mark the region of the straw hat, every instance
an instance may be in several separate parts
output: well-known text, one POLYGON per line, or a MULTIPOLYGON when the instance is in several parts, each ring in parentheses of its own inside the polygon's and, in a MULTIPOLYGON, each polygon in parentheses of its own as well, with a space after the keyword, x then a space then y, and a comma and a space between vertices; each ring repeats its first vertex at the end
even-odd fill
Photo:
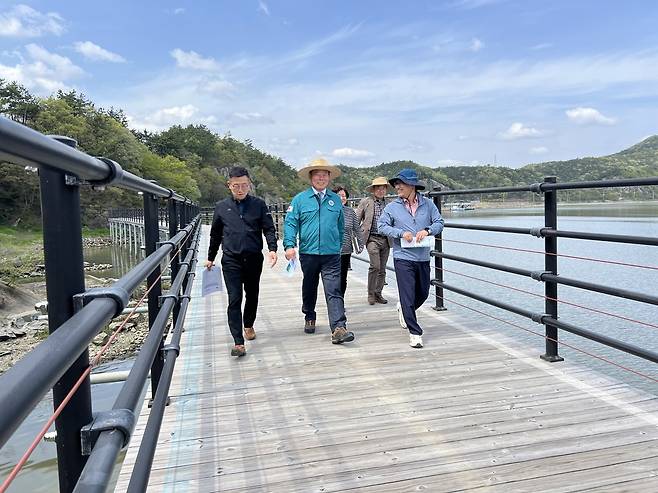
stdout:
POLYGON ((339 168, 330 164, 328 161, 322 158, 319 158, 312 161, 307 165, 303 168, 298 171, 298 175, 301 179, 306 181, 310 181, 310 175, 312 171, 319 170, 324 170, 329 172, 332 180, 340 176, 341 172, 339 168))
POLYGON ((372 180, 372 182, 370 185, 366 187, 367 192, 371 192, 373 191, 373 187, 383 185, 389 187, 390 185, 386 177, 377 177, 372 180))

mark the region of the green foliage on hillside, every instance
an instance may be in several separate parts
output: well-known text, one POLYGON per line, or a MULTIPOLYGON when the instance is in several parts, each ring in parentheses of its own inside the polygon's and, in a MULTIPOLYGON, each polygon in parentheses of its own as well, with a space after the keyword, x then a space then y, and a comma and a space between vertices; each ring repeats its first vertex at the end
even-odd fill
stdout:
MULTIPOLYGON (((45 99, 35 98, 22 85, 0 79, 0 114, 47 134, 66 135, 77 140, 78 148, 91 155, 107 157, 116 161, 126 170, 175 190, 205 205, 210 205, 229 195, 226 183, 229 169, 236 165, 245 166, 251 174, 255 193, 269 202, 287 201, 309 185, 297 177, 297 171, 279 158, 256 149, 250 140, 238 141, 229 134, 224 136, 217 135, 203 125, 174 126, 162 132, 137 131, 128 129, 126 116, 121 109, 97 107, 82 94, 73 91, 57 93, 45 99)), ((560 182, 658 176, 658 136, 654 136, 614 155, 528 165, 518 169, 489 166, 462 166, 434 168, 409 161, 398 161, 360 168, 340 165, 343 174, 335 183, 348 187, 352 196, 365 195, 372 178, 379 176, 392 177, 402 168, 414 168, 430 188, 457 189, 519 186, 542 181, 544 176, 555 175, 560 182)), ((30 227, 39 224, 38 176, 18 166, 0 162, 0 223, 30 227)), ((141 198, 133 192, 111 187, 103 192, 82 188, 83 221, 90 227, 105 227, 104 215, 107 209, 118 206, 141 206, 141 198)), ((651 198, 656 190, 645 187, 640 189, 616 191, 585 191, 578 196, 583 200, 617 199, 622 197, 651 198)))

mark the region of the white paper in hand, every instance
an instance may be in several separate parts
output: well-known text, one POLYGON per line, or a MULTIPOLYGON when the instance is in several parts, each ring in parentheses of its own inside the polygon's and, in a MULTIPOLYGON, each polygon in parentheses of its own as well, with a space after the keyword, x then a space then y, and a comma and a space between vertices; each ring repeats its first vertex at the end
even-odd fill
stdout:
POLYGON ((202 280, 202 296, 205 297, 206 295, 221 291, 223 290, 221 275, 221 271, 220 266, 214 265, 209 269, 203 269, 202 280))
POLYGON ((298 262, 298 261, 297 257, 293 257, 295 258, 290 259, 286 267, 286 274, 288 277, 292 277, 297 268, 298 262))
POLYGON ((432 248, 434 245, 434 236, 427 236, 417 243, 415 237, 412 238, 412 241, 407 241, 403 238, 400 239, 402 248, 421 248, 419 247, 428 248, 432 248))

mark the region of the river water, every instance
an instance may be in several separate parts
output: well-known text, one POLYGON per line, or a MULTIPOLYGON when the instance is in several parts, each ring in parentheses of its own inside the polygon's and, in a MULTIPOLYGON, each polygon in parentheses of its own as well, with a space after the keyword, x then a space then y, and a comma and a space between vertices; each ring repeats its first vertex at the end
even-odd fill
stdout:
MULTIPOLYGON (((564 276, 655 295, 658 284, 658 247, 642 246, 559 238, 558 253, 648 266, 654 269, 632 267, 560 257, 558 271, 564 276)), ((643 203, 587 204, 581 205, 569 204, 559 207, 558 229, 567 230, 658 237, 658 201, 643 203)), ((451 242, 458 241, 542 251, 543 239, 522 235, 445 228, 444 236, 444 252, 534 270, 543 270, 544 260, 542 255, 451 242)), ((658 351, 658 329, 566 305, 559 304, 560 320, 647 348, 658 351)), ((544 347, 544 338, 488 318, 454 304, 452 300, 543 334, 545 328, 524 318, 457 294, 445 291, 446 307, 478 326, 493 328, 506 336, 540 350, 544 347)), ((565 286, 558 286, 559 299, 658 325, 658 307, 565 286)), ((523 227, 543 227, 543 208, 489 209, 444 213, 447 222, 523 227)), ((50 492, 58 490, 54 443, 42 443, 36 450, 25 469, 14 482, 10 491, 50 492)), ((52 400, 49 395, 33 412, 0 453, 0 475, 5 478, 52 411, 52 400)), ((444 282, 538 312, 544 312, 543 299, 446 272, 444 282)), ((85 261, 114 264, 111 270, 93 272, 98 277, 120 277, 142 258, 143 252, 115 246, 85 250, 85 261)), ((654 364, 573 335, 560 331, 559 340, 656 378, 658 373, 654 364)), ((569 361, 575 361, 649 392, 658 394, 658 385, 644 378, 561 345, 559 354, 569 361)), ((526 278, 447 260, 443 263, 445 269, 543 295, 543 284, 526 278)), ((94 410, 110 409, 121 386, 121 383, 93 385, 94 410)), ((104 365, 97 371, 110 371, 129 368, 132 362, 128 360, 104 365)), ((367 264, 355 260, 352 274, 366 278, 367 264)), ((389 288, 394 288, 394 276, 389 272, 389 288)), ((426 331, 440 331, 440 327, 426 327, 426 331)), ((427 304, 434 305, 433 290, 427 304)))
MULTIPOLYGON (((559 257, 557 270, 562 276, 654 295, 658 284, 658 247, 558 238, 558 254, 636 264, 653 268, 641 268, 559 257)), ((574 231, 658 237, 658 201, 638 203, 568 204, 559 207, 558 229, 574 231)), ((544 270, 544 255, 506 250, 505 247, 541 251, 545 240, 527 235, 446 228, 443 233, 445 253, 537 271, 544 270), (495 248, 459 243, 465 242, 504 247, 495 248)), ((443 268, 452 271, 444 273, 444 281, 448 284, 539 313, 544 311, 544 299, 458 275, 463 274, 534 293, 543 296, 543 284, 528 278, 445 259, 443 268)), ((509 338, 522 341, 530 347, 542 350, 545 346, 544 327, 523 317, 446 290, 444 294, 447 309, 464 317, 475 327, 493 328, 509 338), (542 335, 535 335, 476 313, 451 301, 517 324, 542 335)), ((658 329, 560 303, 558 316, 562 321, 658 352, 658 329)), ((658 326, 658 306, 651 305, 575 288, 558 285, 558 299, 658 326)), ((529 228, 543 226, 543 207, 512 209, 485 209, 444 213, 445 222, 529 228)), ((658 374, 655 364, 560 330, 558 339, 575 347, 656 378, 658 374)), ((576 361, 649 392, 658 394, 658 384, 620 368, 564 346, 560 346, 560 355, 569 361, 576 361)), ((353 268, 362 271, 368 267, 360 262, 353 262, 353 268)), ((426 304, 434 306, 434 289, 426 304)), ((425 328, 441 332, 440 328, 425 328)))

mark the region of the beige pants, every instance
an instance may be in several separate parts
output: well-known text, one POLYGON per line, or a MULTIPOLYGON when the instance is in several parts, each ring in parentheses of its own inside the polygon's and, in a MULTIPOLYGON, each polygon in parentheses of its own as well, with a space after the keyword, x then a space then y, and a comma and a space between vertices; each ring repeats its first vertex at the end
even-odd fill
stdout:
POLYGON ((387 238, 382 236, 375 236, 371 235, 367 242, 366 249, 369 255, 370 263, 368 273, 368 297, 380 296, 384 285, 386 274, 386 265, 388 258, 390 249, 387 238))

